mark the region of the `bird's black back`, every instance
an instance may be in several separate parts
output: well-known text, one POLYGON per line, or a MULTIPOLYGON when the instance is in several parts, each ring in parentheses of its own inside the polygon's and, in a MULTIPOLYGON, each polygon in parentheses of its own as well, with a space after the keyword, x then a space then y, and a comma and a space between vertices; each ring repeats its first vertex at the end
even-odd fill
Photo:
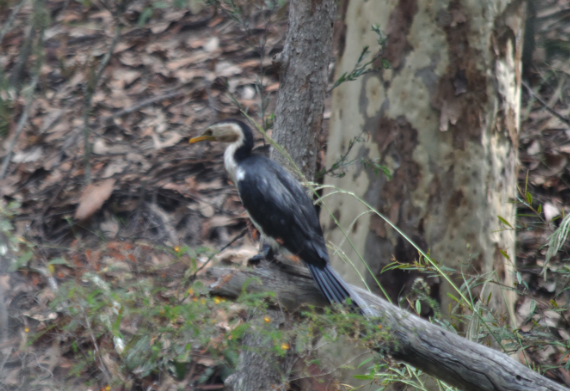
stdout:
POLYGON ((245 174, 244 178, 238 181, 237 186, 243 204, 252 219, 263 230, 265 235, 269 236, 278 242, 289 251, 298 256, 306 263, 323 269, 328 262, 328 255, 322 231, 313 203, 299 182, 287 171, 283 167, 264 156, 251 155, 239 162, 239 167, 245 174))

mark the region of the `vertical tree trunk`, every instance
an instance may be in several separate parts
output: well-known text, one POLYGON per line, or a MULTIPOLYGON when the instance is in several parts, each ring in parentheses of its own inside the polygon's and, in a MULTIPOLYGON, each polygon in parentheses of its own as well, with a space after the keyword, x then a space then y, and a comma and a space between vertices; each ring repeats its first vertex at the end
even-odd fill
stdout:
MULTIPOLYGON (((328 84, 327 72, 332 52, 333 25, 335 14, 335 0, 291 0, 289 6, 289 23, 284 50, 276 60, 280 66, 280 87, 276 110, 273 136, 274 140, 286 149, 308 180, 314 179, 319 145, 319 135, 321 130, 325 96, 328 84)), ((244 340, 244 346, 236 373, 226 379, 225 385, 232 391, 253 391, 284 390, 292 368, 290 359, 281 359, 270 353, 271 346, 267 346, 264 335, 248 334, 244 340)), ((288 164, 277 151, 273 151, 271 157, 286 166, 288 164)))
MULTIPOLYGON (((509 287, 513 287, 513 264, 515 257, 515 232, 500 224, 498 217, 502 217, 514 227, 515 211, 512 201, 515 196, 524 11, 524 0, 473 1, 469 0, 433 1, 403 0, 386 2, 380 1, 350 0, 346 9, 344 34, 340 37, 340 58, 337 64, 337 76, 352 69, 364 45, 379 47, 370 25, 378 24, 388 35, 386 56, 392 67, 368 74, 353 82, 344 83, 334 91, 327 161, 327 168, 346 150, 348 141, 366 131, 372 142, 356 145, 350 158, 376 158, 393 172, 392 181, 361 166, 342 178, 326 178, 326 184, 353 191, 386 216, 433 257, 448 266, 472 274, 486 273, 509 287)), ((343 227, 351 227, 351 240, 393 299, 402 291, 402 281, 394 273, 380 273, 395 255, 399 261, 410 262, 419 255, 377 215, 367 213, 351 226, 352 221, 366 209, 355 198, 334 195, 326 202, 343 227)), ((322 215, 323 225, 328 228, 325 239, 334 243, 343 243, 342 248, 364 276, 367 271, 330 216, 322 215)), ((515 294, 492 283, 491 305, 498 313, 512 316, 515 294)), ((353 284, 360 280, 350 266, 335 257, 332 264, 353 284)), ((450 287, 443 283, 433 293, 438 296, 443 310, 448 310, 450 287)), ((367 278, 369 285, 374 286, 372 279, 367 278)))
MULTIPOLYGON (((328 82, 327 78, 328 68, 332 54, 333 25, 335 16, 335 0, 291 0, 289 6, 289 25, 284 49, 277 60, 280 66, 280 87, 275 116, 273 139, 288 151, 295 163, 309 180, 313 180, 315 174, 317 157, 320 148, 319 137, 322 125, 322 117, 328 82)), ((278 152, 273 150, 271 158, 287 165, 278 152)))

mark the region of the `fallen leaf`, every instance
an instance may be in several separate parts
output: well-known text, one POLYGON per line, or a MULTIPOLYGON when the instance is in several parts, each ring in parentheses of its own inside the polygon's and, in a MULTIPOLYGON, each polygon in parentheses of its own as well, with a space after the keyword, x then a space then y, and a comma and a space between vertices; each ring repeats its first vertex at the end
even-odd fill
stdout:
POLYGON ((40 159, 43 155, 43 150, 40 146, 25 152, 24 151, 16 152, 11 160, 16 163, 27 163, 36 161, 40 159))
POLYGON ((197 364, 203 365, 207 367, 211 367, 214 366, 215 362, 212 358, 206 357, 202 357, 197 360, 197 364))
POLYGON ((100 209, 104 202, 109 198, 112 193, 115 179, 110 178, 97 185, 91 184, 86 187, 81 196, 79 205, 76 211, 74 218, 77 220, 83 220, 93 215, 96 211, 100 209))
POLYGON ((215 66, 215 72, 217 76, 226 77, 237 75, 242 73, 242 68, 238 66, 227 61, 220 61, 222 62, 218 62, 215 66))
POLYGON ((183 139, 183 136, 176 132, 169 132, 164 134, 164 136, 168 136, 168 137, 165 141, 161 141, 158 135, 156 134, 152 134, 152 138, 155 149, 159 150, 163 148, 167 148, 176 145, 179 141, 183 139))
POLYGON ((279 82, 275 82, 267 86, 265 89, 266 92, 271 92, 278 91, 279 87, 279 82))
POLYGON ((540 143, 537 140, 533 140, 533 141, 527 149, 527 153, 532 156, 535 155, 536 155, 541 152, 541 147, 540 143))
POLYGON ((189 56, 169 62, 166 66, 169 70, 175 70, 188 65, 192 65, 196 63, 200 63, 210 58, 208 53, 199 52, 189 56))
POLYGON ((220 39, 214 36, 213 35, 203 46, 203 48, 205 51, 210 53, 213 52, 219 48, 220 39))
POLYGON ((169 20, 168 22, 163 22, 157 23, 151 27, 151 30, 153 34, 158 34, 163 32, 167 30, 170 25, 170 24, 169 20))

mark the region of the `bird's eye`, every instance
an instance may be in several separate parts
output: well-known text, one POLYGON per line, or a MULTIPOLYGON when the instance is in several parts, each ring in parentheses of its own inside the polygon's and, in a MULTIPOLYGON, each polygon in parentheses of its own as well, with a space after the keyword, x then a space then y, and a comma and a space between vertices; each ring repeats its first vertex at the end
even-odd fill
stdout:
POLYGON ((212 136, 212 131, 211 129, 207 129, 204 134, 206 136, 212 136))

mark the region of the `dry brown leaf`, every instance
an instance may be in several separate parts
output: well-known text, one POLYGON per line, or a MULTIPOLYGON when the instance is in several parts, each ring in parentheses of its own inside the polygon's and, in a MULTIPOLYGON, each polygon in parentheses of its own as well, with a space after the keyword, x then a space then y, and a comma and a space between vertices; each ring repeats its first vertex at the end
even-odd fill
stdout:
POLYGON ((16 152, 12 158, 12 161, 16 163, 25 163, 34 162, 40 159, 43 155, 43 150, 41 147, 37 147, 27 151, 20 151, 16 152))
POLYGON ((267 86, 265 90, 267 91, 265 92, 273 92, 278 90, 279 88, 279 82, 275 82, 267 86))
POLYGON ((213 36, 208 39, 203 46, 203 48, 206 52, 211 53, 215 51, 219 48, 220 41, 218 37, 213 36))
POLYGON ((158 135, 156 134, 152 134, 152 138, 155 149, 159 150, 165 148, 171 147, 175 145, 181 140, 183 139, 183 136, 176 132, 168 132, 163 134, 165 137, 169 137, 164 141, 161 141, 158 135))
POLYGON ((110 178, 97 185, 91 184, 86 187, 81 196, 79 205, 76 211, 74 218, 77 220, 83 220, 93 215, 96 211, 100 209, 104 202, 109 198, 112 193, 115 179, 110 178))
POLYGON ((163 22, 157 23, 150 27, 153 34, 158 34, 163 32, 167 30, 171 23, 168 20, 167 22, 163 22))
POLYGON ((210 54, 202 52, 198 52, 187 57, 182 58, 171 61, 165 66, 170 70, 175 70, 185 66, 192 65, 203 62, 210 58, 210 54))
POLYGON ((238 75, 242 73, 242 68, 228 61, 222 61, 215 64, 215 72, 217 76, 228 77, 238 75))

